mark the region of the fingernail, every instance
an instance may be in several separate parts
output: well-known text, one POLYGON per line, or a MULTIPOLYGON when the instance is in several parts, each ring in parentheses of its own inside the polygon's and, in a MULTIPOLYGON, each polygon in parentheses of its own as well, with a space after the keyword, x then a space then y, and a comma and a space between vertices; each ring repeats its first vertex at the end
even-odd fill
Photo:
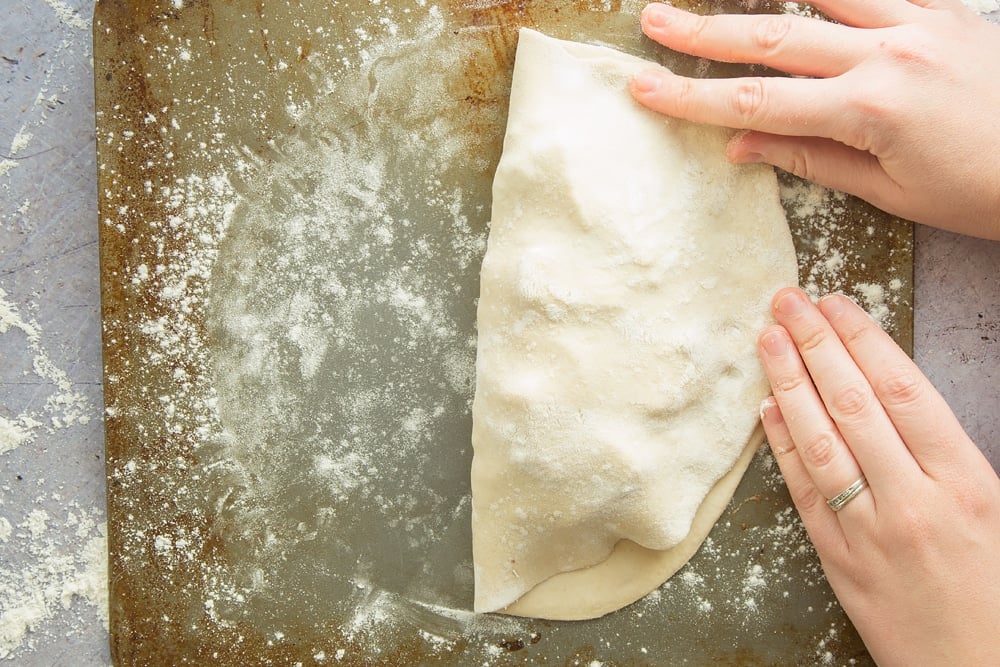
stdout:
POLYGON ((788 352, 790 341, 786 335, 780 331, 774 331, 765 335, 761 342, 764 351, 770 356, 775 357, 779 357, 784 355, 788 352))
POLYGON ((741 152, 738 146, 734 146, 726 151, 726 157, 734 164, 756 164, 764 161, 764 156, 753 151, 741 152))
POLYGON ((800 314, 805 310, 806 306, 805 296, 801 292, 795 291, 791 291, 782 296, 775 304, 775 310, 779 313, 788 316, 794 316, 800 314))
POLYGON ((844 313, 846 304, 844 302, 845 297, 838 294, 831 294, 821 298, 818 303, 818 307, 826 318, 831 321, 839 317, 844 313))
POLYGON ((749 141, 748 137, 752 134, 750 130, 741 130, 734 134, 727 144, 726 151, 726 156, 729 161, 734 164, 738 164, 755 163, 763 161, 763 156, 757 152, 746 148, 749 141))
POLYGON ((731 147, 727 149, 727 159, 733 164, 756 164, 764 161, 764 157, 760 154, 756 152, 741 152, 737 146, 731 146, 731 147))
POLYGON ((656 91, 660 86, 662 82, 662 77, 657 73, 650 71, 638 73, 633 79, 633 90, 638 93, 645 94, 650 94, 656 91))
POLYGON ((772 424, 778 424, 782 422, 783 418, 775 400, 774 396, 769 396, 761 402, 759 411, 761 422, 766 421, 772 424))
POLYGON ((643 11, 643 18, 647 26, 659 29, 666 27, 669 21, 668 9, 661 3, 654 3, 647 6, 643 11))

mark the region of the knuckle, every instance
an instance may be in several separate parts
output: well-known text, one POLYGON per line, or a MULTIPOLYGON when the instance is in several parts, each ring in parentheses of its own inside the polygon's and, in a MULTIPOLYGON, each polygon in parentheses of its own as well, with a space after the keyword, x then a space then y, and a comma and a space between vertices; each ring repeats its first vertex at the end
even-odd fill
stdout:
POLYGON ((682 115, 686 115, 694 105, 695 92, 691 81, 685 78, 681 78, 676 83, 676 88, 674 92, 674 106, 680 111, 682 115))
POLYGON ((795 506, 799 511, 801 515, 808 515, 813 514, 825 505, 826 500, 812 484, 793 487, 789 487, 789 493, 795 506))
POLYGON ((809 438, 799 447, 802 456, 816 468, 824 468, 830 465, 836 458, 837 446, 837 441, 832 433, 824 431, 809 438))
POLYGON ((841 333, 842 340, 847 348, 854 348, 861 344, 869 335, 875 331, 873 320, 867 319, 862 324, 846 330, 841 333))
POLYGON ((907 67, 914 67, 924 70, 936 62, 938 55, 937 51, 934 47, 935 40, 930 38, 923 27, 914 25, 900 27, 887 34, 886 38, 880 41, 878 47, 880 52, 891 61, 907 67))
POLYGON ((797 373, 780 376, 774 379, 771 383, 775 394, 787 394, 792 393, 804 386, 806 386, 807 378, 803 375, 797 373))
POLYGON ((741 81, 737 84, 733 105, 744 126, 749 127, 755 124, 762 114, 765 106, 766 92, 765 80, 761 77, 752 77, 741 81))
POLYGON ((868 112, 856 106, 850 115, 852 119, 857 119, 857 122, 850 123, 840 134, 844 144, 859 151, 866 152, 873 152, 874 148, 879 140, 880 130, 878 126, 879 112, 868 112))
POLYGON ((991 519, 996 512, 996 506, 988 494, 984 493, 980 486, 966 483, 959 486, 954 492, 956 503, 966 517, 976 521, 991 519))
MULTIPOLYGON (((983 461, 983 476, 969 469, 954 470, 938 479, 945 484, 947 491, 959 512, 959 516, 971 527, 978 525, 994 525, 1000 518, 1000 482, 989 467, 987 462, 983 461)), ((958 443, 951 441, 940 444, 942 449, 948 448, 953 450, 959 446, 969 446, 972 442, 958 443)))
POLYGON ((752 36, 753 44, 758 49, 768 53, 774 52, 782 45, 792 26, 791 18, 787 15, 764 16, 755 24, 752 36))
POLYGON ((897 407, 904 407, 914 404, 923 397, 924 386, 916 371, 908 367, 891 369, 878 383, 880 399, 888 406, 897 407))
POLYGON ((900 132, 907 132, 907 116, 911 103, 904 94, 898 92, 903 84, 903 79, 889 75, 887 80, 880 83, 867 82, 857 82, 852 92, 847 93, 846 111, 843 116, 845 143, 857 149, 880 154, 899 141, 900 132))
POLYGON ((711 24, 711 17, 705 15, 693 14, 688 17, 686 40, 689 46, 697 47, 705 41, 709 36, 711 24))
POLYGON ((823 327, 818 325, 808 327, 803 330, 798 337, 796 342, 797 346, 802 353, 808 353, 814 351, 827 342, 829 338, 827 330, 823 327))
POLYGON ((855 131, 859 137, 866 136, 886 123, 893 116, 891 101, 884 93, 871 88, 866 87, 856 92, 849 102, 849 106, 854 112, 852 119, 858 119, 863 121, 855 124, 855 131))
POLYGON ((910 506, 898 507, 894 510, 895 515, 892 520, 892 530, 895 542, 910 551, 926 543, 930 531, 930 519, 925 512, 910 506))
POLYGON ((798 147, 788 153, 786 160, 786 164, 780 166, 790 173, 803 179, 812 181, 816 180, 812 164, 812 161, 806 151, 798 147))
POLYGON ((832 396, 830 405, 836 417, 855 418, 866 415, 873 403, 874 398, 867 386, 859 382, 841 388, 832 396))
POLYGON ((885 140, 880 138, 885 135, 894 137, 897 130, 896 113, 894 106, 896 102, 892 96, 886 94, 886 84, 852 78, 844 96, 845 112, 842 119, 842 142, 861 151, 872 151, 879 143, 885 140))

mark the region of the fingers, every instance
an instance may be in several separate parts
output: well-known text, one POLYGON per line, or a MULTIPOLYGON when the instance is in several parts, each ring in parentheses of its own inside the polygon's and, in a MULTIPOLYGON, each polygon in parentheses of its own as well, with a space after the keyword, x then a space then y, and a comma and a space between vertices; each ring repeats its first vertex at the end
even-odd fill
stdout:
POLYGON ((827 506, 826 499, 816 486, 800 457, 786 425, 781 411, 773 397, 768 397, 761 406, 761 418, 771 450, 781 470, 791 497, 814 544, 822 551, 837 548, 844 544, 845 538, 841 524, 835 513, 827 506))
POLYGON ((777 167, 795 175, 833 189, 855 195, 889 212, 898 212, 897 199, 903 197, 899 184, 888 176, 880 161, 869 152, 853 148, 838 141, 816 137, 791 137, 752 131, 735 135, 727 149, 727 157, 735 163, 763 162, 777 167))
POLYGON ((844 75, 883 50, 886 37, 867 29, 901 25, 927 9, 905 0, 839 0, 812 3, 848 25, 791 15, 729 15, 701 16, 657 2, 647 6, 642 15, 643 30, 653 39, 673 49, 702 57, 733 62, 760 63, 795 74, 818 78, 790 79, 785 77, 720 79, 692 79, 676 76, 665 70, 648 70, 632 81, 632 93, 640 103, 664 114, 696 122, 789 136, 825 136, 855 148, 868 149, 863 137, 868 121, 850 101, 857 87, 844 75))
POLYGON ((965 433, 957 419, 942 397, 912 361, 866 313, 849 299, 840 295, 832 295, 820 301, 819 308, 850 354, 857 366, 864 374, 891 422, 919 466, 933 477, 937 471, 973 462, 978 465, 981 454, 965 433))
POLYGON ((730 15, 704 16, 680 10, 660 2, 646 6, 641 16, 642 28, 649 37, 674 50, 725 62, 760 63, 794 74, 828 77, 846 72, 863 60, 869 50, 869 41, 854 29, 794 15, 730 15))
POLYGON ((740 129, 750 129, 775 134, 795 136, 827 136, 844 142, 861 122, 851 110, 832 114, 831 106, 844 97, 839 79, 795 79, 783 77, 759 77, 724 79, 694 79, 678 76, 665 70, 649 70, 636 76, 631 83, 632 94, 641 104, 666 115, 701 123, 740 129))
POLYGON ((795 288, 780 291, 772 302, 775 319, 791 337, 803 363, 803 368, 794 368, 787 364, 783 367, 765 356, 765 369, 769 364, 774 368, 768 374, 777 376, 780 381, 789 382, 796 372, 807 373, 808 383, 821 404, 820 409, 827 414, 845 443, 845 447, 857 462, 875 491, 876 499, 881 495, 889 495, 901 486, 906 477, 921 473, 866 377, 826 318, 802 290, 795 288))
POLYGON ((813 482, 824 498, 832 498, 863 475, 861 468, 826 410, 794 345, 785 329, 777 325, 765 331, 760 339, 760 355, 776 401, 784 418, 787 429, 805 468, 813 482))

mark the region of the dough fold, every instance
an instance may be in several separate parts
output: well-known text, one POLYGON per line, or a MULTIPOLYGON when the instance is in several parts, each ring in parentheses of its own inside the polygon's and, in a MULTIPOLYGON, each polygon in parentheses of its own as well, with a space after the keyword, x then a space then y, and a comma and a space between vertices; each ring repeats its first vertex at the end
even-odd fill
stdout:
POLYGON ((724 509, 762 438, 757 407, 769 390, 754 349, 758 332, 769 323, 769 299, 779 287, 796 283, 796 260, 772 168, 763 166, 732 166, 723 154, 731 132, 662 117, 639 106, 626 91, 629 77, 653 64, 607 48, 562 41, 525 29, 520 33, 503 154, 494 179, 491 231, 482 268, 478 320, 477 376, 473 413, 472 511, 476 609, 556 619, 592 618, 616 610, 655 589, 692 556, 724 509))

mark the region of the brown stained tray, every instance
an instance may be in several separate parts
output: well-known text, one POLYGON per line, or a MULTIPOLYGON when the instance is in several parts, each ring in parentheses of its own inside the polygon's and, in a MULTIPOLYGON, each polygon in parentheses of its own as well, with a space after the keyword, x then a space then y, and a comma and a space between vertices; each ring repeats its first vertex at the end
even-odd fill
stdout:
MULTIPOLYGON (((517 28, 526 24, 558 37, 603 43, 661 60, 678 70, 712 76, 742 71, 668 54, 643 40, 636 25, 641 3, 471 0, 381 0, 99 0, 95 32, 106 392, 112 649, 116 665, 246 664, 467 665, 870 664, 864 648, 832 596, 770 456, 762 452, 703 549, 684 570, 653 595, 604 619, 567 624, 473 614, 469 516, 470 414, 478 269, 487 233, 492 173, 499 156, 517 28)), ((854 201, 784 177, 784 198, 792 220, 805 284, 817 293, 837 289, 856 294, 908 349, 912 327, 912 228, 854 201)), ((720 11, 735 3, 696 3, 701 11, 720 11)))

